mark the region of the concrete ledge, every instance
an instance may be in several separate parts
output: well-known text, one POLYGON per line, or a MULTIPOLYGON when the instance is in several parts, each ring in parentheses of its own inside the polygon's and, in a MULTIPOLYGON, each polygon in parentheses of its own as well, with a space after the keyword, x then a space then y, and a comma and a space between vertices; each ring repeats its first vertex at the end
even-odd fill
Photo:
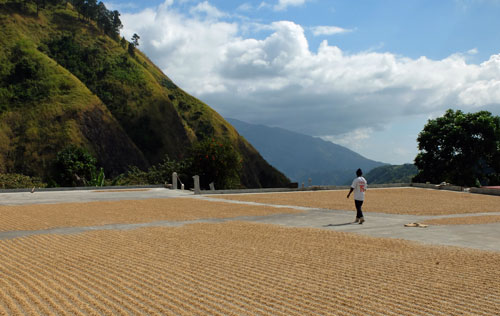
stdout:
POLYGON ((484 188, 470 188, 470 193, 483 194, 489 195, 493 195, 500 196, 500 189, 484 188))
POLYGON ((432 189, 445 190, 461 192, 464 191, 464 187, 458 186, 448 185, 432 184, 416 183, 412 183, 411 185, 412 187, 425 188, 432 189))
POLYGON ((268 188, 248 189, 244 189, 222 190, 201 190, 201 195, 216 194, 240 194, 247 193, 245 194, 252 193, 273 193, 288 192, 311 191, 326 190, 330 190, 341 189, 341 187, 335 186, 311 186, 313 187, 301 188, 268 188))
MULTIPOLYGON (((136 189, 159 188, 165 188, 165 185, 134 185, 130 186, 114 186, 92 187, 67 187, 45 188, 36 188, 35 191, 38 192, 65 191, 70 191, 93 190, 117 190, 136 189)), ((27 192, 31 192, 32 188, 25 188, 23 189, 0 189, 0 193, 14 193, 27 192)))
MULTIPOLYGON (((302 188, 269 188, 247 189, 223 190, 201 190, 201 194, 205 195, 212 194, 232 194, 255 193, 268 193, 291 192, 305 192, 310 191, 333 190, 349 190, 350 186, 349 185, 339 186, 329 185, 331 186, 313 186, 302 188)), ((408 183, 395 183, 393 184, 377 184, 369 185, 369 188, 382 188, 405 187, 409 187, 412 185, 408 183)))

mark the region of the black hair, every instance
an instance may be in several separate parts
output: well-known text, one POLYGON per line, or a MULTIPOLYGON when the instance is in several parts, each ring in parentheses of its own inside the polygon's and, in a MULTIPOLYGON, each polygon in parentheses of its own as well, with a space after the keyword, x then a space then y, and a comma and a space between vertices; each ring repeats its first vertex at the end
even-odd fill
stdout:
POLYGON ((356 174, 358 177, 362 176, 363 173, 361 169, 359 169, 361 168, 357 169, 356 174))

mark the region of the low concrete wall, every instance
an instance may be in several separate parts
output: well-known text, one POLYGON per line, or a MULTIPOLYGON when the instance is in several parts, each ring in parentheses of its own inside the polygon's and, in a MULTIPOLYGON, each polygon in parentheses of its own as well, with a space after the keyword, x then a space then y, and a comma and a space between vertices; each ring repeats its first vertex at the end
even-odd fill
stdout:
MULTIPOLYGON (((340 186, 330 185, 328 186, 313 186, 301 188, 271 188, 249 189, 225 190, 201 190, 201 194, 230 194, 253 193, 268 193, 291 192, 304 192, 311 191, 334 190, 349 190, 350 186, 348 185, 340 186)), ((369 185, 369 188, 383 188, 404 187, 408 187, 412 185, 408 183, 395 183, 393 184, 379 184, 369 185)))
POLYGON ((347 189, 349 186, 310 186, 312 187, 298 188, 269 188, 247 189, 221 190, 201 190, 201 194, 232 194, 253 193, 268 193, 291 192, 309 191, 330 190, 336 190, 347 189))
POLYGON ((391 183, 387 184, 368 184, 368 188, 391 188, 406 187, 410 187, 413 185, 410 183, 391 183))
POLYGON ((500 196, 500 189, 484 188, 470 188, 470 192, 473 193, 480 194, 493 195, 500 196))
MULTIPOLYGON (((90 186, 86 187, 67 187, 45 188, 36 188, 35 191, 39 192, 62 191, 66 191, 89 190, 117 190, 136 189, 159 188, 165 188, 165 185, 136 185, 132 186, 112 186, 94 187, 90 186)), ((32 188, 26 188, 24 189, 0 189, 0 193, 14 193, 27 192, 31 192, 32 188)))
MULTIPOLYGON (((258 189, 223 190, 202 190, 200 194, 229 194, 252 193, 262 193, 285 192, 315 191, 324 190, 349 190, 350 186, 313 186, 302 188, 280 188, 258 189)), ((393 183, 389 184, 368 184, 368 189, 383 188, 400 188, 409 187, 424 188, 438 190, 446 190, 460 192, 464 192, 464 187, 459 186, 435 184, 417 183, 393 183)), ((490 189, 480 189, 486 191, 475 192, 473 193, 491 194, 500 195, 500 190, 490 189)))
POLYGON ((425 188, 432 189, 445 190, 461 192, 464 191, 464 187, 458 186, 448 185, 432 184, 416 183, 412 183, 411 185, 412 187, 425 188))

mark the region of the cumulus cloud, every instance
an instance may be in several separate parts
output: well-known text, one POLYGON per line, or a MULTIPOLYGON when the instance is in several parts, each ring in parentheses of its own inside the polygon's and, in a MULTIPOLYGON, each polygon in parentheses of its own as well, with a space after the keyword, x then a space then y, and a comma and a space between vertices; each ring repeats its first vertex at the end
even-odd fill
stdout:
POLYGON ((347 29, 336 26, 317 26, 315 27, 311 27, 311 30, 314 36, 329 35, 331 35, 345 33, 351 32, 352 30, 347 29))
POLYGON ((137 3, 133 2, 119 2, 121 3, 113 2, 107 2, 106 0, 105 4, 106 8, 110 10, 118 10, 120 11, 132 9, 137 9, 138 7, 137 3))
POLYGON ((373 132, 373 128, 365 128, 357 128, 351 131, 344 133, 336 135, 325 136, 321 137, 324 140, 332 142, 340 145, 347 146, 354 148, 356 150, 362 149, 362 145, 365 140, 369 139, 373 132), (352 147, 350 144, 354 144, 352 147))
POLYGON ((466 52, 470 55, 475 55, 479 53, 477 52, 479 52, 477 48, 474 48, 469 50, 466 52))
POLYGON ((217 19, 226 16, 226 14, 222 12, 215 7, 209 4, 208 1, 204 1, 191 8, 190 13, 193 14, 199 14, 204 15, 209 18, 217 19))
MULTIPOLYGON (((434 60, 424 57, 414 59, 390 53, 368 52, 348 53, 324 40, 317 49, 311 50, 303 27, 291 21, 278 21, 265 26, 270 34, 262 38, 242 35, 242 31, 252 27, 242 21, 224 22, 225 14, 206 2, 194 6, 190 13, 180 13, 170 1, 159 7, 121 16, 125 26, 123 32, 129 39, 134 32, 141 36, 141 48, 182 88, 207 103, 224 116, 237 118, 244 121, 281 127, 311 135, 328 137, 339 140, 369 135, 402 118, 442 112, 451 107, 474 111, 485 108, 500 108, 500 53, 480 64, 468 64, 465 55, 455 54, 440 60, 434 60)), ((305 1, 279 1, 283 5, 297 5, 305 1)))
POLYGON ((305 0, 279 0, 277 4, 274 7, 275 10, 280 11, 285 10, 290 6, 298 6, 302 5, 307 1, 305 0))
POLYGON ((250 3, 246 2, 244 3, 239 6, 238 6, 237 10, 240 11, 249 11, 253 9, 253 7, 250 3))

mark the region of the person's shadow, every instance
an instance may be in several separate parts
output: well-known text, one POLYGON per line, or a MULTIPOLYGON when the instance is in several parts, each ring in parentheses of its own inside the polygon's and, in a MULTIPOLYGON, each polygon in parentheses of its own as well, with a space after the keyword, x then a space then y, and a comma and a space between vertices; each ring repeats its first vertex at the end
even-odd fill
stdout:
POLYGON ((354 222, 349 222, 345 223, 337 224, 331 224, 325 225, 322 227, 329 227, 344 226, 355 224, 357 223, 354 222))

